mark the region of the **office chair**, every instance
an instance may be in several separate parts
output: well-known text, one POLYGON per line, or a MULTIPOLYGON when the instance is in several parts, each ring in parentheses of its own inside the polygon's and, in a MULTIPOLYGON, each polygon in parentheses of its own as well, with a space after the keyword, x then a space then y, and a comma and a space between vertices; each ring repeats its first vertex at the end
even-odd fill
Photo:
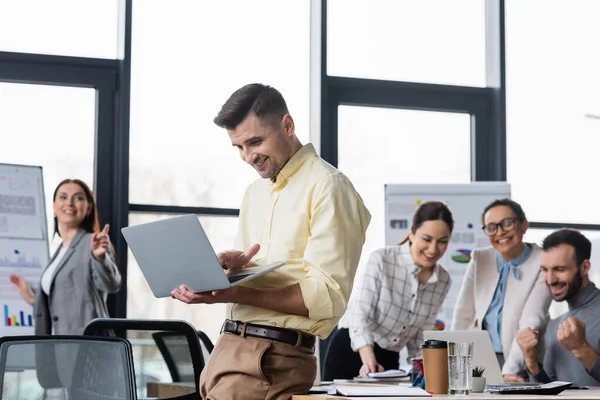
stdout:
POLYGON ((180 399, 189 398, 200 399, 199 377, 204 364, 201 346, 195 328, 187 322, 179 320, 152 320, 109 318, 101 318, 90 321, 84 331, 84 335, 114 335, 125 338, 130 341, 134 355, 134 368, 138 393, 138 397, 146 397, 146 390, 148 382, 193 382, 195 390, 187 396, 176 398, 180 399))
POLYGON ((98 400, 102 399, 127 400, 136 400, 136 393, 131 346, 126 340, 116 338, 104 338, 75 336, 49 335, 47 336, 8 336, 0 338, 0 399, 5 400, 47 398, 49 391, 53 390, 52 399, 98 400))

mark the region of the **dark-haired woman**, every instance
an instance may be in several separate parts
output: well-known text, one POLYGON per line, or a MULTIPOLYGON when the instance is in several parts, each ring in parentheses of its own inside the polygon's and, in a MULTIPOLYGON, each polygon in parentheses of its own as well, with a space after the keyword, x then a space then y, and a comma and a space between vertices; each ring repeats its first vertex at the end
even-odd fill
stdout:
POLYGON ((361 275, 357 279, 348 308, 339 324, 339 329, 334 334, 325 358, 323 380, 350 379, 358 375, 364 376, 370 373, 399 368, 399 351, 406 346, 409 358, 415 357, 420 351, 419 346, 423 340, 423 331, 433 328, 437 315, 450 287, 451 281, 450 274, 437 263, 446 251, 454 225, 452 214, 444 203, 431 201, 420 204, 414 215, 409 234, 399 245, 383 248, 372 253, 366 267, 361 270, 361 275))
POLYGON ((537 245, 523 242, 523 237, 528 228, 528 221, 520 205, 513 200, 507 198, 494 201, 485 208, 482 214, 483 230, 488 237, 491 247, 473 250, 453 315, 451 330, 484 329, 488 331, 506 382, 525 382, 526 375, 524 358, 514 336, 519 330, 527 328, 544 329, 549 317, 548 312, 551 301, 551 297, 540 268, 541 250, 537 245))
POLYGON ((92 192, 83 181, 75 179, 66 179, 57 186, 53 195, 54 223, 54 232, 62 238, 62 242, 42 274, 39 287, 34 291, 30 285, 22 276, 14 274, 10 276, 10 280, 22 298, 34 307, 36 334, 67 334, 80 335, 89 321, 98 317, 109 317, 106 303, 107 293, 115 293, 121 288, 121 276, 114 260, 108 235, 109 229, 108 224, 100 232, 97 211, 92 192))

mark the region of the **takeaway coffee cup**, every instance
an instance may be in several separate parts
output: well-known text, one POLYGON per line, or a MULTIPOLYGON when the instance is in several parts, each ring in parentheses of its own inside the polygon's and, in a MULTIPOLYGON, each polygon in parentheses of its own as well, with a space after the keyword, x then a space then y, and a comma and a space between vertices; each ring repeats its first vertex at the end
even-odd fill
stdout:
POLYGON ((425 340, 421 345, 423 360, 425 383, 425 387, 426 391, 436 394, 447 394, 449 382, 448 379, 448 345, 446 341, 436 340, 425 340))

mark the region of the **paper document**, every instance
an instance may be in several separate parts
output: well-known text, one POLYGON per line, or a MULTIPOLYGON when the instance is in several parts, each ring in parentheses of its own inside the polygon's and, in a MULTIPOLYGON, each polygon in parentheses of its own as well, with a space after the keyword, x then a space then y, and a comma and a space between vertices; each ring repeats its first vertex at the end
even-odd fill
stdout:
POLYGON ((394 369, 389 369, 391 370, 386 370, 382 372, 373 372, 368 374, 369 377, 374 378, 399 378, 408 376, 407 372, 401 369, 400 370, 394 369))
POLYGON ((333 395, 338 395, 350 397, 398 397, 431 397, 431 395, 422 389, 413 387, 391 386, 365 386, 356 385, 352 386, 336 386, 330 390, 328 394, 333 395))

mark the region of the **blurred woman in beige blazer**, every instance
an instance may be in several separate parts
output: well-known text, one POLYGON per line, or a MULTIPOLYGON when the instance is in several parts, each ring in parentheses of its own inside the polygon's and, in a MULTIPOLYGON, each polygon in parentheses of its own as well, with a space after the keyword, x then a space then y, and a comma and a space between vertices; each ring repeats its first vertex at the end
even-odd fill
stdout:
POLYGON ((517 331, 526 328, 544 329, 549 317, 548 313, 551 297, 540 270, 541 249, 535 244, 523 242, 523 236, 528 228, 528 221, 520 205, 511 199, 501 199, 493 202, 486 207, 482 215, 483 229, 489 239, 491 247, 473 250, 459 295, 451 326, 451 330, 484 329, 488 331, 506 382, 523 382, 525 367, 523 356, 515 339, 517 331))

